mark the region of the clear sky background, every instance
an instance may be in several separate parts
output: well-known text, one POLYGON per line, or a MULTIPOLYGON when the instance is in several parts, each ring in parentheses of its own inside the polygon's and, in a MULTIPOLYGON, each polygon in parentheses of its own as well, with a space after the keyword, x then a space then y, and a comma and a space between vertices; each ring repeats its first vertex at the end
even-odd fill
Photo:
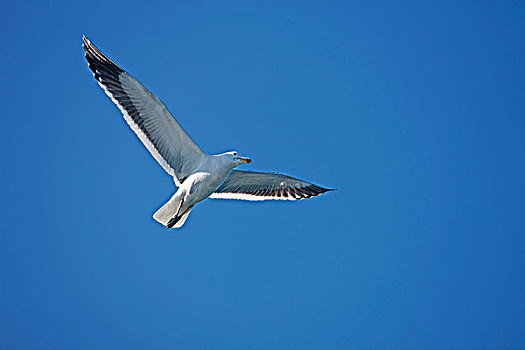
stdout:
POLYGON ((0 93, 2 132, 0 139, 0 349, 306 349, 395 348, 525 348, 525 3, 485 1, 459 2, 255 2, 219 1, 201 2, 13 1, 0 4, 0 93), (234 149, 254 160, 246 169, 279 171, 339 190, 308 201, 251 203, 210 199, 196 206, 182 230, 165 230, 151 216, 173 193, 176 187, 127 126, 116 108, 95 82, 84 60, 81 36, 85 35, 162 99, 203 150, 215 154, 234 149))

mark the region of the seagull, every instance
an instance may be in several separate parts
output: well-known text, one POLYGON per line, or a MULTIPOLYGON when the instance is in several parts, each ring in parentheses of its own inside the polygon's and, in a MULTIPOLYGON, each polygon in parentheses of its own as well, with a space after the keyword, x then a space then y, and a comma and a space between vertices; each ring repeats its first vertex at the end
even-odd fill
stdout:
POLYGON ((263 200, 295 200, 313 197, 332 190, 315 185, 309 182, 285 175, 276 173, 239 170, 234 170, 237 166, 251 162, 250 158, 241 156, 235 151, 214 155, 207 154, 192 140, 161 100, 131 75, 119 66, 87 39, 83 35, 83 47, 88 65, 98 83, 123 114, 125 120, 155 159, 173 179, 178 188, 170 200, 154 213, 153 218, 168 229, 182 227, 193 207, 206 198, 233 199, 258 201, 263 200))

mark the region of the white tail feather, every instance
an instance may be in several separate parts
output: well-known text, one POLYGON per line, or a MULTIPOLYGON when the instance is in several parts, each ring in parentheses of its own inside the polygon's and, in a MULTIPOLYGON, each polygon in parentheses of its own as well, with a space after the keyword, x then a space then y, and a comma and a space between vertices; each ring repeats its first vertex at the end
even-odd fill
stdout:
POLYGON ((166 203, 154 213, 153 218, 160 223, 165 226, 166 226, 170 219, 177 215, 181 205, 181 198, 178 198, 173 195, 170 200, 166 203))

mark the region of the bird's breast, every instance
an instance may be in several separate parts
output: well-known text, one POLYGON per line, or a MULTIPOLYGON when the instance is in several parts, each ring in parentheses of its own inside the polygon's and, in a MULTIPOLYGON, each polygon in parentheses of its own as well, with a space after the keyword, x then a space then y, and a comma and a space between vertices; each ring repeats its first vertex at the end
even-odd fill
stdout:
POLYGON ((182 186, 186 187, 186 196, 197 202, 206 198, 218 188, 222 183, 228 174, 204 172, 197 172, 188 177, 182 186))

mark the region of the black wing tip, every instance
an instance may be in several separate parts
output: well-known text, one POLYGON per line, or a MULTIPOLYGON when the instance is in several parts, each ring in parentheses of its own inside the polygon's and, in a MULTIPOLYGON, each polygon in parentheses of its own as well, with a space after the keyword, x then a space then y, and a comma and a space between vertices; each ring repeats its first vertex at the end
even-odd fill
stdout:
POLYGON ((327 192, 333 191, 337 189, 325 188, 321 187, 313 184, 310 185, 305 187, 299 188, 294 189, 291 193, 287 191, 295 197, 295 199, 309 199, 315 197, 316 197, 327 192))
POLYGON ((88 38, 84 35, 82 37, 83 42, 82 46, 84 50, 86 53, 86 57, 88 56, 89 52, 93 50, 92 46, 93 47, 94 46, 88 38))
MULTIPOLYGON (((125 71, 125 70, 118 65, 99 49, 83 34, 83 44, 82 46, 85 52, 85 57, 88 62, 90 69, 97 75, 97 70, 108 70, 117 75, 125 71)), ((95 78, 100 81, 96 76, 95 78)))
POLYGON ((308 188, 317 192, 319 192, 319 194, 328 192, 338 190, 336 189, 329 188, 325 188, 315 185, 311 184, 313 185, 309 186, 308 187, 308 188))

